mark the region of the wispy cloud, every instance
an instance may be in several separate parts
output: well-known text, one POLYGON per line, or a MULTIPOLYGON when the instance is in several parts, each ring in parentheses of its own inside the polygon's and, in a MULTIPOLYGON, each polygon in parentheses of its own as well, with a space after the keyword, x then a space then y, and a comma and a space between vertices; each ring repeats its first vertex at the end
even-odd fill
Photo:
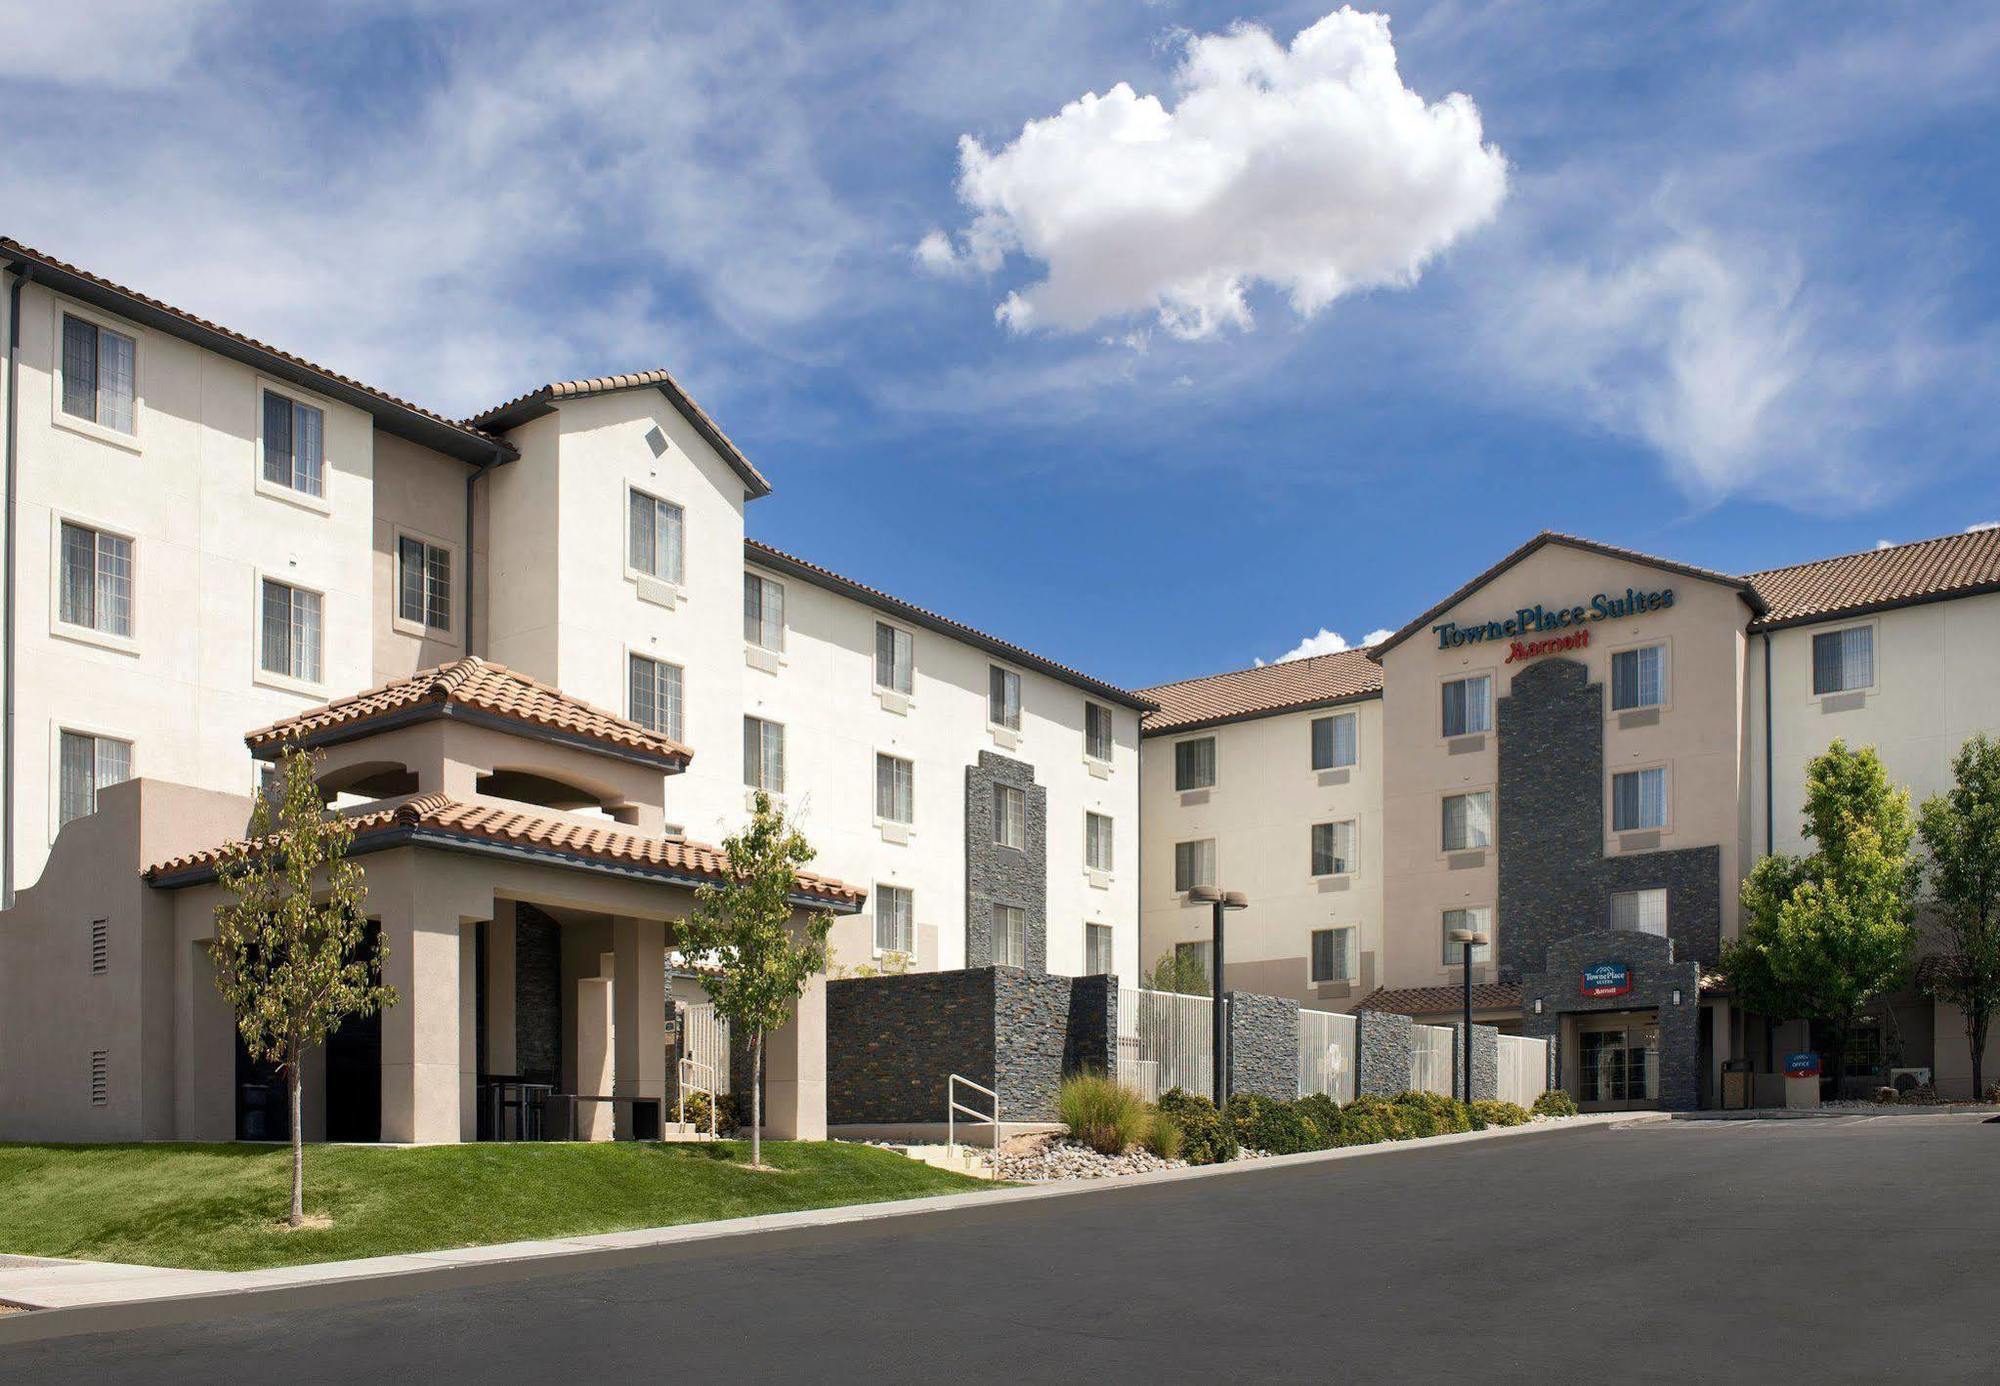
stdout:
MULTIPOLYGON (((1350 642, 1338 633, 1322 627, 1319 631, 1302 639, 1298 644, 1276 658, 1272 663, 1282 663, 1371 646, 1389 638, 1395 632, 1385 628, 1370 631, 1357 642, 1350 642)), ((1261 667, 1266 663, 1260 659, 1256 663, 1261 667)))

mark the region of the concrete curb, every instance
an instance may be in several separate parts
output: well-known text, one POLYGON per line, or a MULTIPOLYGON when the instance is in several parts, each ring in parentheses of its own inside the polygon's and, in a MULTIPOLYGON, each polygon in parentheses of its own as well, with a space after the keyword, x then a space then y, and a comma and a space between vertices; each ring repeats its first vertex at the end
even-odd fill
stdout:
POLYGON ((410 1290, 485 1283, 539 1270, 629 1264, 659 1251, 728 1238, 859 1224, 894 1218, 965 1211, 1331 1163, 1492 1140, 1666 1121, 1665 1114, 1610 1113, 1471 1132, 1097 1180, 1076 1180, 660 1227, 237 1272, 208 1271, 36 1258, 0 1258, 0 1302, 36 1311, 0 1317, 0 1344, 140 1327, 198 1318, 343 1303, 410 1290))

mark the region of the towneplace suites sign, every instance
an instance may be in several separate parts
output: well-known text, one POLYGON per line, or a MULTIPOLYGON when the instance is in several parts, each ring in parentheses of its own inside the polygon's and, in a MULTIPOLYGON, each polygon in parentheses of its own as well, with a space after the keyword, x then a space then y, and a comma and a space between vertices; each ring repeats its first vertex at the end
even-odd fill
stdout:
POLYGON ((1541 604, 1521 608, 1508 618, 1464 625, 1452 620, 1431 627, 1443 650, 1476 643, 1512 641, 1508 662, 1588 645, 1588 626, 1595 622, 1632 617, 1670 608, 1674 603, 1673 590, 1641 591, 1627 587, 1622 597, 1605 592, 1593 596, 1584 604, 1551 607, 1541 604), (1550 637, 1539 640, 1528 640, 1529 635, 1550 637))
POLYGON ((1588 999, 1601 999, 1628 994, 1632 989, 1629 966, 1623 962, 1601 962, 1586 969, 1581 973, 1579 991, 1581 996, 1588 999))

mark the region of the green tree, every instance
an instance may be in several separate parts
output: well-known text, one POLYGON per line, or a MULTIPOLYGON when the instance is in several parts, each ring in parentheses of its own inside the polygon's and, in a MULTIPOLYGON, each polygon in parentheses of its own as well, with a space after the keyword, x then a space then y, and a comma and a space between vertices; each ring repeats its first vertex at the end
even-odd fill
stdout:
POLYGON ((1157 991, 1206 996, 1211 992, 1210 980, 1196 951, 1170 948, 1160 955, 1150 973, 1142 975, 1140 985, 1144 988, 1157 991))
POLYGON ((704 983, 718 1011, 729 1019, 733 1034, 750 1036, 752 1048, 752 1166, 761 1168, 763 1050, 766 1033, 782 1026, 813 976, 826 971, 831 914, 815 910, 794 926, 797 869, 814 859, 816 852, 765 792, 758 791, 750 825, 724 840, 729 880, 697 888, 695 913, 681 926, 679 946, 684 956, 705 958, 720 968, 720 975, 704 983))
POLYGON ((1741 889, 1744 922, 1738 939, 1723 945, 1721 965, 1739 999, 1748 1008, 1772 1017, 1807 1019, 1821 1026, 1824 1066, 1838 1095, 1847 1039, 1871 1000, 1899 984, 1906 977, 1913 938, 1911 923, 1919 870, 1909 851, 1914 833, 1908 792, 1892 787, 1873 747, 1852 751, 1837 739, 1808 766, 1803 830, 1815 849, 1803 858, 1776 853, 1758 862, 1741 889))
POLYGON ((218 988, 232 1010, 245 1047, 255 1060, 275 1061, 289 1088, 292 1171, 289 1224, 297 1228, 303 1221, 302 1059, 306 1051, 321 1043, 346 1020, 395 1003, 395 992, 380 982, 384 944, 363 956, 365 880, 361 868, 345 858, 353 836, 352 822, 326 808, 316 781, 316 757, 294 747, 282 753, 278 791, 258 796, 247 839, 227 847, 216 871, 228 898, 215 909, 215 935, 209 946, 218 988))
POLYGON ((1923 971, 1924 988, 1934 999, 1956 1007, 1964 1019, 1975 1099, 1984 1096, 1983 1057, 1991 1020, 2000 1006, 2000 745, 1982 732, 1967 740, 1953 761, 1953 788, 1924 802, 1919 813, 1919 831, 1927 852, 1926 944, 1930 954, 1923 971))

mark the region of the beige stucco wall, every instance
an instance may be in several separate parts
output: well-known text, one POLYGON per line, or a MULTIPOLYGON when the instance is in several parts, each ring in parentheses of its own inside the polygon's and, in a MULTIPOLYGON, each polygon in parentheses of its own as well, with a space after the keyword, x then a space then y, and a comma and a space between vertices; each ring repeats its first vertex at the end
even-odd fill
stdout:
POLYGON ((465 485, 474 468, 392 435, 377 434, 372 539, 374 681, 386 681, 455 659, 466 653, 466 599, 471 592, 477 609, 483 578, 483 536, 475 535, 475 549, 469 560, 465 547, 465 485), (450 626, 442 631, 400 619, 398 600, 398 541, 403 535, 445 547, 451 557, 450 626))

